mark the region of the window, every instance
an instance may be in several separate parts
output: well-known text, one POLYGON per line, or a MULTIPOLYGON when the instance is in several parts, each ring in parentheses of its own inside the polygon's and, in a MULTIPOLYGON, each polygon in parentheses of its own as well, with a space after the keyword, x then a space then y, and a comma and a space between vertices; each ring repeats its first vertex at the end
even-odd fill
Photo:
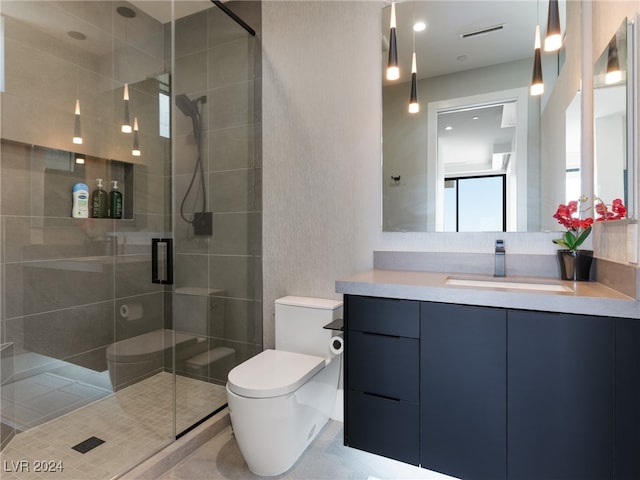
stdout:
POLYGON ((445 179, 444 199, 445 213, 445 222, 444 231, 459 232, 506 231, 506 175, 499 175, 451 178, 445 179))

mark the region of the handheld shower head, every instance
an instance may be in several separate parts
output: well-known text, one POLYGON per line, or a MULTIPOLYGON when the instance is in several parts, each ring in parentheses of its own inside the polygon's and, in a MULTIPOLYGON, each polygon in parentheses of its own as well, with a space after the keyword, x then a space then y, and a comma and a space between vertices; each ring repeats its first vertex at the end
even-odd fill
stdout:
POLYGON ((198 100, 194 101, 190 99, 186 94, 180 94, 175 97, 175 101, 176 105, 185 116, 190 117, 197 117, 199 114, 198 110, 197 105, 198 100))

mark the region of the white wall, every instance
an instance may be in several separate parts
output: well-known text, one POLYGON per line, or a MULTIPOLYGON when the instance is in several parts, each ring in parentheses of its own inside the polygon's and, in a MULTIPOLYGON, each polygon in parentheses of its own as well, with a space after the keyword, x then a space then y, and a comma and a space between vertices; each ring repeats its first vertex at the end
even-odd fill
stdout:
POLYGON ((290 1, 265 1, 262 8, 263 28, 263 207, 264 348, 273 346, 273 301, 283 295, 297 295, 340 298, 335 292, 335 280, 372 266, 372 253, 380 228, 380 123, 381 101, 380 56, 380 15, 382 3, 355 1, 328 2, 290 1))
MULTIPOLYGON (((264 1, 263 8, 263 160, 264 347, 273 346, 273 301, 279 296, 291 294, 337 298, 334 289, 335 280, 372 267, 372 250, 492 252, 496 238, 505 237, 508 253, 553 253, 557 248, 551 241, 559 233, 461 234, 425 233, 382 233, 381 228, 381 75, 380 30, 382 1, 312 1, 264 1)), ((579 63, 566 70, 573 75, 564 92, 566 100, 553 115, 562 126, 559 131, 564 132, 564 112, 579 86, 574 75, 579 63)), ((606 10, 611 15, 612 5, 623 2, 603 2, 602 12, 593 10, 595 23, 606 10)), ((624 2, 622 10, 638 9, 640 1, 624 2)), ((616 9, 615 20, 611 20, 612 32, 622 19, 620 10, 616 9)), ((556 146, 564 151, 563 133, 556 146)), ((550 219, 558 204, 548 208, 550 219)), ((600 26, 594 26, 594 34, 599 37, 600 26)))

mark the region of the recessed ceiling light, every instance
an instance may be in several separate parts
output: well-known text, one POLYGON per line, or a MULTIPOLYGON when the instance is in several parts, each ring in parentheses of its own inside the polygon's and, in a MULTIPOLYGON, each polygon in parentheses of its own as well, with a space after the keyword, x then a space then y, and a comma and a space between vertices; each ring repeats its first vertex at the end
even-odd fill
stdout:
POLYGON ((479 118, 479 116, 475 115, 477 116, 473 116, 472 119, 473 120, 478 120, 479 118))
POLYGON ((86 35, 80 32, 76 31, 68 31, 67 33, 69 37, 70 37, 76 40, 84 40, 86 39, 86 35))
POLYGON ((453 129, 453 127, 451 126, 447 126, 446 125, 445 130, 449 131, 453 129))
POLYGON ((425 23, 421 21, 418 21, 414 24, 413 29, 416 32, 420 32, 425 30, 426 29, 426 25, 425 23))
POLYGON ((124 6, 118 6, 116 10, 118 14, 126 18, 133 18, 136 16, 136 12, 132 9, 128 7, 124 6))

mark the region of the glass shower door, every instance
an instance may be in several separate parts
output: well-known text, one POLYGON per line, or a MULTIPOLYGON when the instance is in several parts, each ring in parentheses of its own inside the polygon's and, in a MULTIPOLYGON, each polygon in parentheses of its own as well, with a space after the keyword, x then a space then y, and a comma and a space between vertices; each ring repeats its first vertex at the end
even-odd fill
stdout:
POLYGON ((174 187, 173 214, 175 282, 173 294, 172 325, 178 335, 195 335, 198 341, 192 349, 176 349, 176 426, 178 434, 227 404, 225 386, 229 370, 261 350, 261 331, 260 172, 260 154, 256 146, 260 136, 259 95, 260 58, 257 40, 245 24, 260 25, 260 2, 225 2, 225 10, 212 4, 210 8, 176 20, 172 76, 174 187))
POLYGON ((165 25, 128 3, 107 1, 1 1, 4 74, 0 154, 0 223, 2 231, 0 316, 2 459, 11 471, 3 471, 2 478, 21 478, 28 474, 20 464, 33 469, 35 460, 55 460, 57 478, 110 478, 134 466, 174 440, 174 382, 171 368, 173 336, 165 320, 165 286, 150 283, 151 257, 150 238, 171 232, 171 170, 170 137, 161 135, 160 93, 165 87, 165 25), (72 209, 72 193, 75 185, 82 184, 93 194, 99 177, 108 192, 115 180, 124 198, 121 218, 99 217, 72 209), (131 132, 121 129, 129 121, 131 132))

